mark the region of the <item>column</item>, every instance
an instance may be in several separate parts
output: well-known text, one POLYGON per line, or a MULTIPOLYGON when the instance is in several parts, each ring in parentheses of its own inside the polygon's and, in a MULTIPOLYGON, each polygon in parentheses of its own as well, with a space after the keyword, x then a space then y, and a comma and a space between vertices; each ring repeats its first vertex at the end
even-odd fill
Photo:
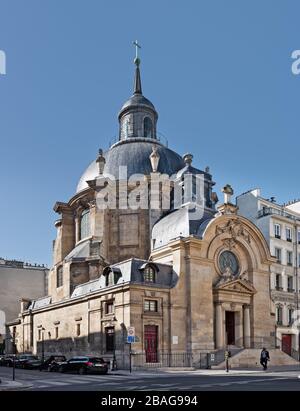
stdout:
POLYGON ((218 302, 220 303, 216 303, 216 349, 223 348, 224 344, 223 333, 223 316, 222 303, 218 302))
POLYGON ((244 347, 246 348, 250 348, 250 337, 251 333, 250 328, 250 307, 249 305, 245 305, 243 306, 244 310, 243 328, 244 334, 244 347))

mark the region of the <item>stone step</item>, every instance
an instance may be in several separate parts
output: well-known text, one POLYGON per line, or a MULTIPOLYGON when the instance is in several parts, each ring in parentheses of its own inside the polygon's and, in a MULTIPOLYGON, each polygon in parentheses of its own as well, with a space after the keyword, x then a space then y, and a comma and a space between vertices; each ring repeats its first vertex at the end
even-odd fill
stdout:
MULTIPOLYGON (((238 353, 234 356, 229 359, 229 366, 233 368, 239 368, 260 367, 260 357, 261 349, 244 349, 238 353)), ((270 356, 270 360, 269 364, 273 366, 282 365, 299 365, 299 362, 294 359, 279 349, 270 349, 269 352, 270 356)), ((212 368, 216 369, 220 369, 225 368, 225 360, 212 368)))

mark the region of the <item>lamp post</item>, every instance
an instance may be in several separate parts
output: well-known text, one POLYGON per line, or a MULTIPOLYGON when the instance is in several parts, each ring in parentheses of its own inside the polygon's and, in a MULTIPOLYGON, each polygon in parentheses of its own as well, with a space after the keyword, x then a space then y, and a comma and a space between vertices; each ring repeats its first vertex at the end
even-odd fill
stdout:
POLYGON ((113 320, 114 324, 114 334, 113 351, 113 358, 112 371, 116 370, 117 369, 116 362, 116 327, 115 327, 117 320, 115 316, 114 316, 113 320))
POLYGON ((45 329, 43 326, 41 330, 42 334, 42 365, 44 362, 44 333, 45 329))
POLYGON ((15 367, 16 351, 16 344, 15 333, 13 333, 13 338, 11 340, 12 344, 13 358, 13 371, 12 380, 15 381, 15 367))

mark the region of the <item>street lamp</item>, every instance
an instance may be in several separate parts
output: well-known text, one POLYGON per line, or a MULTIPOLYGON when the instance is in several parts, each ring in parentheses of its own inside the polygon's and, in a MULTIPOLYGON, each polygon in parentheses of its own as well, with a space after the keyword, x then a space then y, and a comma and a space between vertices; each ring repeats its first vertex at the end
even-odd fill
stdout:
POLYGON ((13 332, 13 338, 11 339, 13 352, 13 374, 12 378, 14 382, 15 379, 15 368, 16 352, 16 343, 15 332, 13 332))
POLYGON ((116 370, 117 369, 116 362, 116 329, 115 325, 117 321, 116 317, 114 315, 113 319, 114 325, 114 335, 113 352, 113 358, 112 371, 116 370))
POLYGON ((44 362, 44 334, 45 328, 43 327, 41 328, 42 336, 42 365, 44 362))

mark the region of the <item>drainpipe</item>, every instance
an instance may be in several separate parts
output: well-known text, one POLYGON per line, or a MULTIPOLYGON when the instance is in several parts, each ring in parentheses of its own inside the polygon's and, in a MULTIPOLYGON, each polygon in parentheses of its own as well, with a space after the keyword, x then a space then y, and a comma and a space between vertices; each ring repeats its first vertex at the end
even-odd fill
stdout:
MULTIPOLYGON (((299 284, 298 279, 299 281, 298 274, 299 259, 298 256, 298 230, 296 220, 295 221, 295 226, 294 224, 295 230, 295 240, 294 244, 295 252, 295 267, 294 272, 295 270, 296 286, 296 304, 297 316, 299 316, 299 284)), ((298 343, 298 361, 300 361, 300 338, 299 329, 297 326, 298 335, 297 333, 298 343)))

